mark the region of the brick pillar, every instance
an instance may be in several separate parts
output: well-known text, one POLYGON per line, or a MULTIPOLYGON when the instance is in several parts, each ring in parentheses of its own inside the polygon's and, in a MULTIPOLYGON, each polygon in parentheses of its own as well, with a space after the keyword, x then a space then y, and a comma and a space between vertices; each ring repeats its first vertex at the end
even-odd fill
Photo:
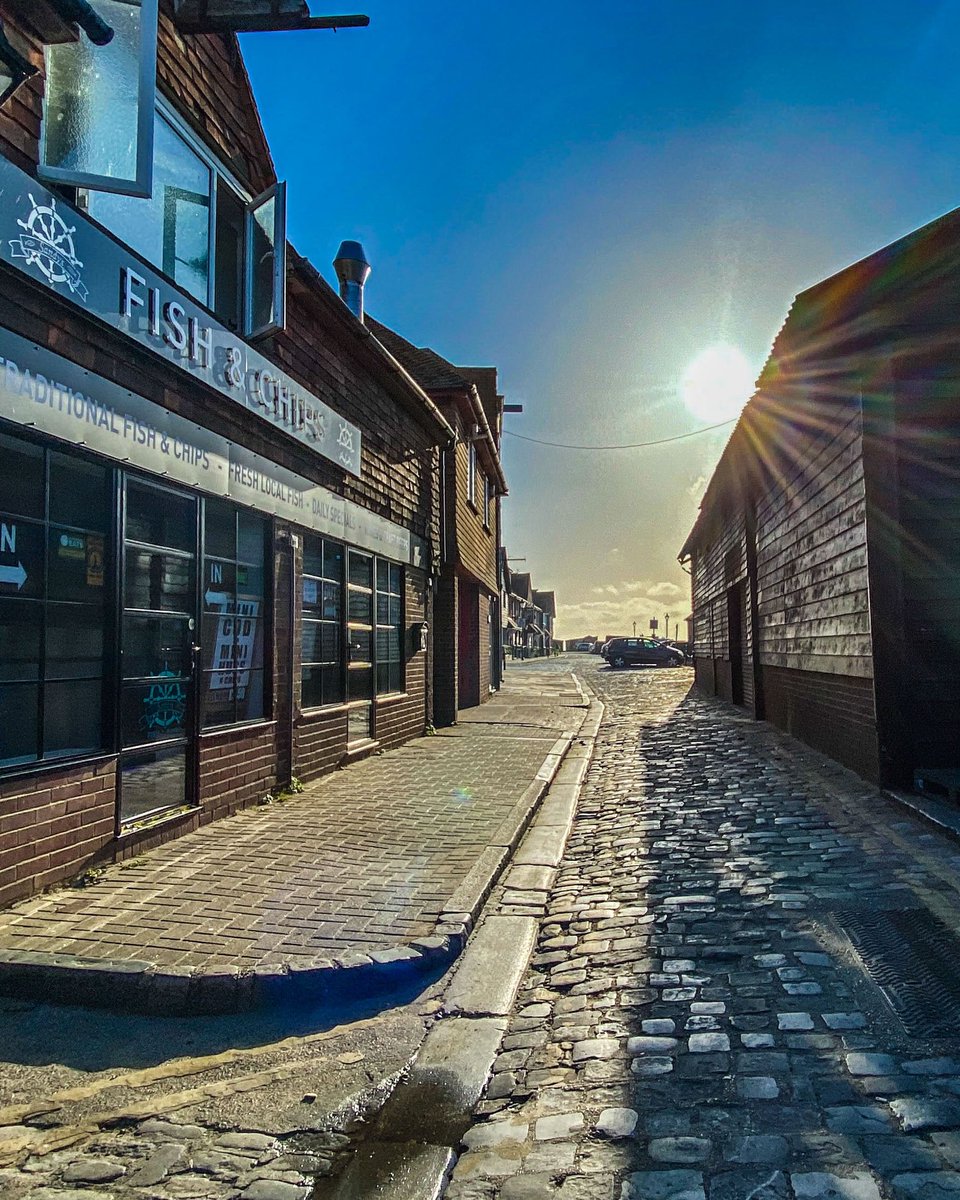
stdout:
POLYGON ((458 630, 458 580, 454 571, 445 568, 441 574, 434 604, 434 722, 438 727, 456 723, 458 712, 457 696, 458 692, 457 650, 458 630))
POLYGON ((291 610, 295 595, 291 587, 293 570, 297 565, 298 548, 293 545, 290 528, 285 526, 280 529, 274 545, 274 628, 273 651, 274 715, 277 722, 276 746, 278 783, 288 783, 294 773, 293 712, 291 701, 294 661, 294 649, 297 642, 297 614, 291 610))

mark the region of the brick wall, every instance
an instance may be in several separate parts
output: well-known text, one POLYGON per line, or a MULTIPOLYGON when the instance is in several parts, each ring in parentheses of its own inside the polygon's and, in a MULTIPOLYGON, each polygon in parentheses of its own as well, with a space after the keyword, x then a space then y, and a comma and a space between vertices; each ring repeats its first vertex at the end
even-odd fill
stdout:
POLYGON ((763 666, 763 680, 767 719, 773 724, 872 781, 879 782, 879 765, 873 683, 871 679, 827 673, 805 672, 787 668, 763 666))
POLYGON ((440 579, 434 603, 434 721, 437 726, 449 725, 456 722, 458 703, 457 627, 458 615, 459 582, 454 572, 445 570, 440 579))
POLYGON ((115 762, 110 759, 0 784, 0 906, 72 877, 97 860, 114 836, 116 789, 115 762))
POLYGON ((229 815, 258 802, 265 793, 273 789, 277 782, 276 726, 273 721, 251 728, 241 728, 214 732, 202 735, 199 742, 200 791, 202 808, 201 824, 229 815))
POLYGON ((294 724, 294 774, 303 781, 307 781, 332 770, 341 762, 347 739, 347 710, 342 707, 307 714, 299 713, 294 724))

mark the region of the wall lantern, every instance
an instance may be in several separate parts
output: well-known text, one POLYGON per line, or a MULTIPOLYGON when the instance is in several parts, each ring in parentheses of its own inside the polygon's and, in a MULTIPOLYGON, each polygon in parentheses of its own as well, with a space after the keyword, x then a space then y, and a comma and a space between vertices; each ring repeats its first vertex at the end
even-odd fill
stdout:
POLYGON ((25 81, 37 73, 37 69, 11 45, 0 22, 0 105, 4 104, 25 81))

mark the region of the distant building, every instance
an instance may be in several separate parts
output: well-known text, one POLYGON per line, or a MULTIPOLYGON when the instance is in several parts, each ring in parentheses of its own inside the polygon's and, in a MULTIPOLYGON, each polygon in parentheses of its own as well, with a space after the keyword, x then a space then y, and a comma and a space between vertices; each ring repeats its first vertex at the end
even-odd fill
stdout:
POLYGON ((960 298, 960 210, 956 210, 798 295, 761 376, 756 394, 745 409, 716 469, 680 558, 691 562, 697 685, 771 722, 873 780, 900 786, 931 771, 960 768, 960 364, 956 344, 956 315, 960 298))

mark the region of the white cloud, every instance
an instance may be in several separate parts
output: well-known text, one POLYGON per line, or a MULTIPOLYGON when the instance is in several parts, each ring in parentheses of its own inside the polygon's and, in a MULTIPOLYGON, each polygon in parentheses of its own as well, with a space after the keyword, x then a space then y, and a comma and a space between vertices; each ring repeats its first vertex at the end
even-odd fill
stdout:
POLYGON ((686 636, 685 619, 691 609, 689 589, 671 581, 659 580, 633 580, 614 585, 595 586, 588 591, 591 598, 572 602, 561 601, 558 617, 558 636, 565 638, 582 636, 632 635, 635 621, 637 633, 648 632, 650 618, 656 618, 659 623, 658 634, 665 635, 665 616, 669 614, 671 636, 676 636, 675 627, 679 621, 679 636, 686 636))

